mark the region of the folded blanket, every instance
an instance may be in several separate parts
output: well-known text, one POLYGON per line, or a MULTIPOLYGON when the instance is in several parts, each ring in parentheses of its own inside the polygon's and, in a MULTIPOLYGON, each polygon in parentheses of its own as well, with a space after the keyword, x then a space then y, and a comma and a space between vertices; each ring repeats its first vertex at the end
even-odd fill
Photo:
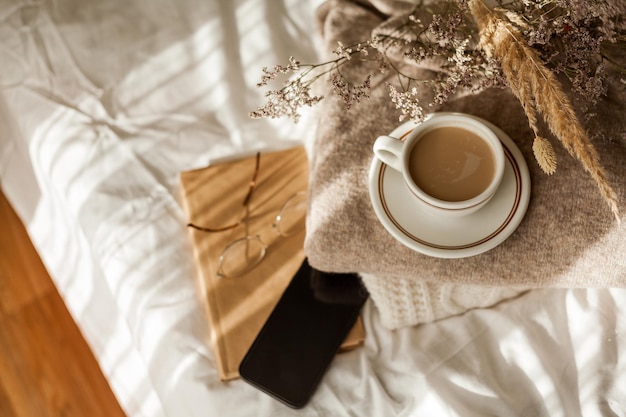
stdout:
MULTIPOLYGON (((599 121, 610 139, 593 141, 610 183, 617 192, 622 220, 621 226, 611 214, 588 173, 558 144, 554 145, 559 165, 554 175, 545 175, 534 159, 531 147, 534 136, 519 102, 508 89, 490 89, 476 94, 463 96, 431 111, 457 111, 475 115, 492 122, 508 134, 521 150, 529 166, 532 186, 530 204, 524 219, 516 231, 498 247, 479 255, 460 259, 441 259, 420 254, 397 241, 381 224, 372 207, 368 187, 368 174, 373 158, 372 146, 378 135, 389 134, 398 124, 399 112, 390 101, 384 82, 393 80, 393 74, 379 74, 375 61, 353 60, 341 68, 343 75, 359 85, 371 73, 371 97, 346 110, 343 102, 332 91, 330 82, 320 87, 325 98, 318 106, 320 124, 317 133, 307 147, 310 161, 310 204, 304 250, 311 264, 318 269, 335 272, 360 272, 382 316, 383 323, 392 328, 425 322, 476 307, 486 306, 530 288, 549 287, 589 287, 626 286, 626 228, 623 216, 626 211, 626 126, 623 115, 626 95, 618 77, 600 107, 599 121)), ((339 41, 346 45, 368 39, 373 31, 384 31, 391 20, 402 17, 412 8, 411 4, 389 1, 362 2, 333 0, 322 5, 318 12, 323 57, 330 58, 339 41)), ((397 65, 416 76, 427 77, 437 70, 436 66, 418 68, 400 60, 397 65)), ((431 101, 427 89, 421 93, 424 103, 431 101)))

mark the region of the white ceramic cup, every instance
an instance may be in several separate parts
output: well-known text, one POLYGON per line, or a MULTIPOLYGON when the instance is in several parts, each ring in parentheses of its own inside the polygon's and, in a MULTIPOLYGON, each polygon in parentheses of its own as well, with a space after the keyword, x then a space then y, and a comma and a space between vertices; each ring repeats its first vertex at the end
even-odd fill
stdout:
POLYGON ((376 139, 373 149, 376 157, 382 162, 391 168, 401 173, 405 184, 416 199, 425 210, 436 215, 451 217, 457 217, 466 215, 476 211, 485 205, 493 196, 497 190, 504 174, 505 157, 501 142, 496 135, 489 127, 473 116, 460 113, 434 113, 423 122, 415 127, 403 140, 389 136, 381 136, 376 139), (493 175, 487 186, 478 194, 470 198, 459 201, 448 201, 433 197, 420 188, 412 178, 409 171, 409 161, 413 148, 424 135, 432 130, 450 127, 461 128, 473 133, 485 142, 491 151, 493 159, 493 175))

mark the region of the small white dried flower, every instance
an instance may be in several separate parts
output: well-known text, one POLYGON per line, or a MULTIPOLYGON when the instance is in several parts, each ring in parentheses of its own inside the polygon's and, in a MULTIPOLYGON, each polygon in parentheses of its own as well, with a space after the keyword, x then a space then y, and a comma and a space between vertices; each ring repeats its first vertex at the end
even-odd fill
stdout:
POLYGON ((382 40, 381 36, 377 35, 376 35, 366 42, 368 45, 369 46, 374 49, 379 49, 380 45, 381 47, 382 40))
POLYGON ((402 114, 399 118, 399 122, 408 118, 416 122, 420 122, 424 120, 425 114, 419 100, 417 87, 412 87, 411 89, 402 92, 398 91, 394 85, 388 83, 389 95, 391 102, 395 104, 396 109, 400 110, 402 114))
POLYGON ((340 57, 347 59, 345 60, 350 60, 352 56, 353 50, 352 48, 348 48, 344 46, 342 42, 338 41, 337 43, 338 45, 336 49, 332 52, 334 53, 340 57))
POLYGON ((291 71, 295 72, 300 70, 300 61, 296 60, 297 59, 292 56, 290 56, 289 59, 289 67, 291 71))
POLYGON ((311 95, 310 87, 299 78, 287 83, 282 89, 269 91, 265 95, 267 99, 266 104, 255 111, 249 113, 250 117, 255 119, 262 118, 276 118, 285 116, 291 119, 296 123, 299 121, 300 117, 299 109, 305 106, 311 107, 323 99, 323 97, 311 95))

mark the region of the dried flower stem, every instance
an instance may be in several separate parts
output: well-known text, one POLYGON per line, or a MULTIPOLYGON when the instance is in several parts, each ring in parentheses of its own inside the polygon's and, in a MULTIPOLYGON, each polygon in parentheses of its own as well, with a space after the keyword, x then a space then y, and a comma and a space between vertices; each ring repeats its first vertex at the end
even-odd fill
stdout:
POLYGON ((513 92, 522 104, 532 129, 537 135, 535 110, 541 113, 552 133, 557 137, 568 152, 579 160, 595 181, 601 194, 619 223, 620 217, 617 202, 617 195, 608 182, 599 161, 599 157, 588 136, 577 117, 569 100, 556 77, 540 60, 538 54, 523 40, 519 31, 509 22, 492 12, 482 0, 469 0, 469 7, 476 20, 480 31, 480 46, 488 56, 492 56, 499 60, 504 74, 513 92))

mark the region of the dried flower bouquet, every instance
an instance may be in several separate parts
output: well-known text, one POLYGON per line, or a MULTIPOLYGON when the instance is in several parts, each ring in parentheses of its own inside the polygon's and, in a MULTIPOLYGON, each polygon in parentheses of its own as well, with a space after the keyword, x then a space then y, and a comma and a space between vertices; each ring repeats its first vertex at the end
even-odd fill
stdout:
POLYGON ((343 75, 342 68, 348 63, 357 60, 377 61, 380 72, 391 72, 396 83, 386 82, 391 103, 401 112, 400 120, 410 118, 419 123, 425 116, 424 106, 438 106, 461 94, 492 88, 509 88, 520 101, 534 135, 532 148, 537 162, 544 172, 551 175, 556 169, 556 157, 550 141, 540 133, 538 122, 540 116, 553 134, 573 157, 577 158, 596 183, 601 194, 615 218, 619 221, 617 195, 608 182, 591 139, 574 109, 573 100, 582 110, 582 118, 594 117, 594 107, 608 90, 607 68, 621 74, 622 89, 626 83, 626 67, 619 61, 626 44, 626 2, 621 0, 497 0, 488 6, 484 0, 441 0, 433 2, 420 1, 412 12, 404 16, 390 19, 387 29, 360 42, 347 46, 339 43, 334 51, 334 59, 314 64, 303 64, 292 57, 287 65, 277 65, 272 69, 264 68, 260 86, 268 86, 281 75, 287 78, 280 88, 268 91, 266 104, 250 114, 253 118, 286 116, 298 122, 301 107, 314 105, 324 98, 313 93, 312 85, 323 77, 329 80, 335 93, 341 98, 347 109, 368 97, 372 87, 370 74, 360 83, 354 84, 343 75), (406 60, 421 66, 433 62, 439 70, 436 78, 419 80, 403 70, 397 60, 406 60), (432 89, 432 101, 422 104, 419 92, 425 88, 432 89), (420 20, 425 11, 430 21, 420 20))

